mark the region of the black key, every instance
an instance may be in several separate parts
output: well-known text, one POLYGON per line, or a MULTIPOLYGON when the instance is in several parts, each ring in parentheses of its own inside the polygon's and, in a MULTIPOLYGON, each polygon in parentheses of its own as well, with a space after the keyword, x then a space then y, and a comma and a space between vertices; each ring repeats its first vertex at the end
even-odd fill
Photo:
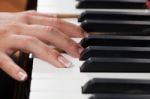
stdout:
POLYGON ((118 36, 112 35, 114 36, 110 35, 89 35, 88 37, 81 40, 80 44, 85 48, 89 46, 118 46, 122 47, 120 46, 124 47, 122 46, 127 47, 150 47, 150 37, 148 36, 118 36))
POLYGON ((133 11, 135 12, 131 11, 133 12, 127 11, 129 12, 117 11, 84 11, 80 16, 78 20, 80 22, 84 21, 85 20, 94 20, 92 19, 97 20, 129 20, 144 21, 150 21, 150 12, 144 12, 146 11, 141 12, 133 11))
POLYGON ((143 59, 127 58, 102 58, 92 57, 88 59, 82 64, 81 68, 80 66, 80 71, 83 72, 116 72, 121 73, 119 72, 132 73, 130 72, 135 73, 139 72, 142 73, 149 73, 150 71, 150 59, 143 59))
POLYGON ((104 46, 90 46, 85 49, 84 50, 81 54, 80 56, 80 60, 85 60, 91 57, 97 57, 112 58, 150 58, 150 47, 120 47, 104 46))
POLYGON ((85 31, 90 32, 115 32, 127 34, 125 33, 131 33, 132 35, 136 34, 134 35, 150 35, 150 22, 148 21, 133 21, 121 20, 115 21, 117 20, 86 20, 82 22, 81 25, 81 26, 85 31))
POLYGON ((126 94, 95 94, 97 95, 93 95, 93 96, 89 98, 92 99, 150 99, 150 95, 140 95, 126 94))
POLYGON ((149 1, 145 0, 78 0, 77 8, 83 9, 87 8, 94 9, 147 9, 148 7, 147 2, 149 1))
POLYGON ((108 93, 113 94, 150 94, 150 80, 141 80, 125 79, 107 79, 95 78, 91 80, 86 83, 82 88, 82 92, 85 93, 105 93, 110 94, 108 93))

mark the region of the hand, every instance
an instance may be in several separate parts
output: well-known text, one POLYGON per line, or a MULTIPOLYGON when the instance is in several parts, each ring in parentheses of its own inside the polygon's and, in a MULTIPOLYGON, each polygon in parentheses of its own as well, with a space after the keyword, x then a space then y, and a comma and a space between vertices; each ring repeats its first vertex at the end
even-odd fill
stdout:
POLYGON ((55 66, 60 68, 64 67, 68 67, 70 64, 70 62, 62 56, 61 55, 58 51, 54 49, 49 47, 48 45, 53 45, 62 50, 66 51, 66 52, 74 57, 79 57, 83 49, 80 45, 71 40, 70 37, 84 37, 85 32, 78 26, 76 26, 70 23, 68 23, 60 19, 56 18, 56 16, 54 15, 50 15, 46 14, 38 13, 34 11, 27 11, 29 12, 9 13, 0 13, 0 68, 13 78, 19 81, 24 81, 27 77, 27 73, 13 62, 11 58, 9 56, 18 50, 20 50, 27 53, 31 52, 34 56, 39 58, 55 66))

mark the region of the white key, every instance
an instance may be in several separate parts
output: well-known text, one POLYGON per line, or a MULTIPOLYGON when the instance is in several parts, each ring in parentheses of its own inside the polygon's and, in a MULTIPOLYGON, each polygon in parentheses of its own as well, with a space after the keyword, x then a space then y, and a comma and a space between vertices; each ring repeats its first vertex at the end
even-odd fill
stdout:
POLYGON ((81 73, 80 70, 80 66, 81 66, 83 62, 82 62, 77 59, 72 58, 71 56, 65 55, 63 54, 64 58, 65 57, 72 62, 72 67, 68 68, 55 68, 54 66, 47 63, 41 60, 37 59, 34 60, 34 64, 33 73, 32 77, 33 77, 31 86, 31 90, 36 90, 41 91, 39 90, 46 91, 51 91, 55 89, 55 87, 57 91, 57 88, 56 86, 60 86, 58 88, 61 88, 68 91, 73 90, 77 90, 76 88, 78 88, 79 91, 81 87, 81 86, 85 84, 88 81, 93 78, 112 78, 129 79, 150 79, 150 74, 148 73, 81 73), (72 85, 73 87, 71 87, 72 85), (71 89, 69 89, 70 87, 71 89))
MULTIPOLYGON (((101 11, 123 11, 121 12, 126 11, 124 12, 128 11, 134 12, 136 11, 136 12, 138 11, 139 12, 144 10, 136 10, 120 9, 122 10, 118 9, 78 9, 76 8, 77 2, 76 0, 38 0, 38 4, 36 5, 38 5, 37 10, 38 12, 51 13, 66 14, 70 13, 73 14, 80 14, 84 11, 86 10, 101 11)), ((143 11, 149 12, 149 10, 145 10, 143 11)))
POLYGON ((45 93, 41 92, 31 92, 30 95, 30 99, 88 99, 92 96, 90 95, 85 95, 74 93, 68 93, 70 92, 66 93, 62 93, 64 92, 60 93, 46 92, 45 93))
POLYGON ((75 5, 76 7, 76 1, 74 0, 39 0, 38 3, 38 9, 36 9, 40 12, 55 13, 63 14, 61 13, 65 14, 66 12, 66 14, 70 13, 75 14, 80 14, 83 10, 76 9, 75 5))

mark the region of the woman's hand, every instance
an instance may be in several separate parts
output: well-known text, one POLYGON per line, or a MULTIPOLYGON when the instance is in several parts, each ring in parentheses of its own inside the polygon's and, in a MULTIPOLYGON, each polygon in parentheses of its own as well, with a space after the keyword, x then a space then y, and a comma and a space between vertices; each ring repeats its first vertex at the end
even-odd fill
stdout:
POLYGON ((68 23, 60 19, 56 18, 56 16, 54 15, 50 15, 38 13, 34 11, 27 11, 29 12, 11 13, 0 13, 0 68, 13 78, 19 81, 24 81, 27 77, 27 75, 25 71, 15 64, 9 56, 18 50, 20 50, 27 53, 31 52, 34 56, 39 58, 57 67, 61 68, 65 67, 69 67, 71 63, 66 59, 56 50, 48 46, 49 44, 53 45, 62 50, 66 51, 66 52, 74 57, 79 57, 83 49, 80 45, 71 40, 70 37, 84 37, 85 33, 79 26, 76 26, 70 23, 68 23))

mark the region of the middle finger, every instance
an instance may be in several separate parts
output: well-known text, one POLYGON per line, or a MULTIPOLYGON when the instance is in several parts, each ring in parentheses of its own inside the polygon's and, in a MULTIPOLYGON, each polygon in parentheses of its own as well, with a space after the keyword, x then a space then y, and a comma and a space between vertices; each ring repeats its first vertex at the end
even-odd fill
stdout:
POLYGON ((47 43, 52 44, 58 48, 59 48, 65 51, 69 54, 73 56, 74 57, 79 57, 81 52, 82 52, 83 48, 78 44, 76 43, 67 36, 60 31, 58 30, 54 27, 49 26, 35 25, 21 25, 20 24, 21 28, 20 30, 22 31, 17 31, 23 35, 27 35, 31 36, 36 37, 45 43, 47 43))
POLYGON ((69 36, 74 37, 84 37, 86 34, 86 32, 80 27, 71 23, 65 22, 67 21, 62 20, 59 18, 50 18, 46 17, 38 16, 29 15, 27 19, 29 24, 35 24, 40 25, 53 26, 57 28, 61 31, 69 36))

